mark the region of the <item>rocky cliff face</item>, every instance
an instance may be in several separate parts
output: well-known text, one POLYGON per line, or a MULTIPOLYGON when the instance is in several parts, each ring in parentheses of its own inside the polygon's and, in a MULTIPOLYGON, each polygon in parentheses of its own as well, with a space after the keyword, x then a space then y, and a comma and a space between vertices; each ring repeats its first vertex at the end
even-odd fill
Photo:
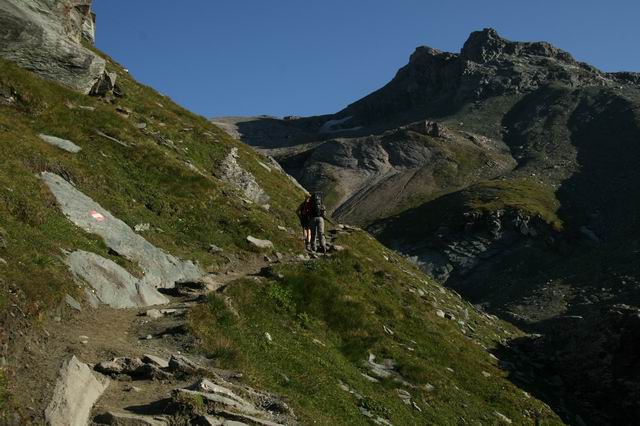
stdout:
POLYGON ((95 17, 91 11, 91 0, 5 0, 0 5, 0 36, 3 41, 0 47, 0 57, 7 59, 48 79, 65 85, 83 93, 88 93, 105 77, 105 60, 81 44, 83 40, 93 43, 95 35, 95 17))

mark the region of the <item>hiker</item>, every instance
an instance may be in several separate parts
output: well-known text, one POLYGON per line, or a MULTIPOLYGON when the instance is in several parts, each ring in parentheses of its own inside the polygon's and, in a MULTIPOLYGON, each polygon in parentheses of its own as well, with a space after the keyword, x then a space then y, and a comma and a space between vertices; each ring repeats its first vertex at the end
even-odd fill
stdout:
POLYGON ((326 211, 322 201, 322 192, 314 192, 311 198, 311 251, 316 251, 316 245, 318 241, 320 245, 320 251, 325 254, 327 250, 326 241, 324 233, 324 218, 326 211))
POLYGON ((311 199, 311 195, 307 193, 305 196, 305 200, 300 204, 296 212, 296 213, 299 218, 301 225, 303 229, 303 236, 305 243, 305 248, 310 251, 311 247, 311 212, 312 208, 311 199))

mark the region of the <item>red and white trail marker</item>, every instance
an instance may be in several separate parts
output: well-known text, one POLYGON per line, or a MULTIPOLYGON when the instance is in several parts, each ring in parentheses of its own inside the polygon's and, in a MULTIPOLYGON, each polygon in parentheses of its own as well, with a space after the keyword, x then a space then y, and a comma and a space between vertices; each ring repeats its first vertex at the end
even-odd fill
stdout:
POLYGON ((101 222, 105 220, 105 217, 100 213, 94 210, 90 212, 90 214, 96 221, 101 222))

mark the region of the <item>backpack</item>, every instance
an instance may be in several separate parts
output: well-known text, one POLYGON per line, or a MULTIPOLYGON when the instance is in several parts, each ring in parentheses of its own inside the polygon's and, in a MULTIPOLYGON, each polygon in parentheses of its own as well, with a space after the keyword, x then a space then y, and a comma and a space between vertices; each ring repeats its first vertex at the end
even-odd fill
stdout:
POLYGON ((298 215, 300 219, 304 219, 308 218, 312 216, 312 204, 310 199, 302 202, 298 210, 298 215))
POLYGON ((325 214, 325 208, 322 201, 322 192, 316 192, 312 194, 311 203, 311 212, 313 217, 323 217, 325 214))

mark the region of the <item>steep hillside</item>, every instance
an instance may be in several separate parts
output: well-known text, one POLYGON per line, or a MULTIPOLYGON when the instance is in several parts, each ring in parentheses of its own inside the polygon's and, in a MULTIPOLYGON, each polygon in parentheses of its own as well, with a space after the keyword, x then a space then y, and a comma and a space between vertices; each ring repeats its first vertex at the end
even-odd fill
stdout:
POLYGON ((636 165, 640 159, 640 75, 631 72, 607 73, 573 59, 571 55, 545 42, 513 42, 500 37, 492 28, 472 33, 458 54, 420 46, 389 84, 333 115, 279 120, 270 117, 213 119, 245 142, 273 156, 309 189, 322 189, 334 208, 333 216, 345 222, 365 226, 387 246, 411 257, 422 270, 486 309, 543 336, 532 341, 521 341, 523 358, 535 347, 533 377, 518 376, 521 386, 544 388, 545 399, 570 420, 575 412, 588 424, 628 424, 639 415, 637 371, 640 359, 626 354, 624 347, 637 330, 632 318, 638 313, 640 271, 636 265, 640 207, 637 196, 640 180, 636 165))
POLYGON ((294 211, 303 191, 271 161, 236 141, 203 118, 190 113, 157 92, 136 82, 121 66, 79 38, 90 17, 90 3, 34 1, 7 3, 0 11, 0 22, 13 22, 9 34, 24 58, 32 47, 29 30, 104 64, 102 74, 87 76, 86 69, 63 61, 56 75, 33 65, 60 59, 58 51, 44 47, 35 51, 35 64, 16 59, 13 51, 0 60, 0 198, 0 420, 4 424, 285 424, 448 424, 469 422, 563 424, 547 405, 514 385, 510 376, 516 367, 493 354, 512 353, 508 342, 528 335, 463 301, 362 231, 342 226, 332 231, 332 254, 320 257, 304 255, 294 211), (91 84, 90 91, 73 83, 73 75, 91 84))

